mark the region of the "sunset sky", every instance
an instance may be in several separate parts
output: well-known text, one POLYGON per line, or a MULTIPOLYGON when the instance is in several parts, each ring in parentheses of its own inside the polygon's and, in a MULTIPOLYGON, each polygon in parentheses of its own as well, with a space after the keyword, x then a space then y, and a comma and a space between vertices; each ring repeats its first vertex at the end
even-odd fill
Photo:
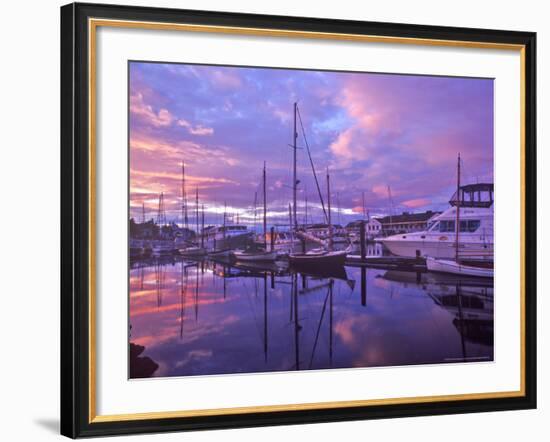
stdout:
MULTIPOLYGON (((392 192, 394 213, 445 209, 456 184, 456 158, 459 151, 463 160, 463 183, 493 181, 493 80, 362 73, 354 73, 131 62, 129 91, 130 157, 130 215, 141 221, 141 206, 145 203, 147 218, 156 217, 159 193, 164 192, 167 220, 181 223, 181 162, 185 161, 190 220, 194 222, 194 195, 197 187, 201 204, 205 205, 207 224, 220 223, 225 201, 230 213, 239 215, 239 222, 251 222, 255 191, 261 202, 261 177, 264 160, 267 166, 268 215, 271 223, 287 223, 291 190, 293 103, 297 101, 325 200, 326 196, 325 178, 327 166, 330 171, 334 222, 346 223, 362 217, 362 191, 371 216, 389 213, 388 185, 392 192), (339 201, 340 216, 335 212, 339 201)), ((307 193, 309 221, 322 222, 322 212, 305 148, 298 150, 299 220, 303 220, 304 199, 307 193)), ((305 147, 300 128, 297 146, 305 147)))

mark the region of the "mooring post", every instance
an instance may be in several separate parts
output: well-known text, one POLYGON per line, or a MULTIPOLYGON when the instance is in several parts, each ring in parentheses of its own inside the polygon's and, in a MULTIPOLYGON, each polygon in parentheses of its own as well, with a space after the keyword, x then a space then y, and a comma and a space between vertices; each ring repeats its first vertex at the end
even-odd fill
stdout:
POLYGON ((272 226, 270 230, 270 251, 273 251, 274 249, 275 238, 274 227, 272 226))
POLYGON ((360 246, 361 260, 365 262, 366 256, 366 246, 365 242, 366 242, 365 222, 363 219, 360 224, 360 246))

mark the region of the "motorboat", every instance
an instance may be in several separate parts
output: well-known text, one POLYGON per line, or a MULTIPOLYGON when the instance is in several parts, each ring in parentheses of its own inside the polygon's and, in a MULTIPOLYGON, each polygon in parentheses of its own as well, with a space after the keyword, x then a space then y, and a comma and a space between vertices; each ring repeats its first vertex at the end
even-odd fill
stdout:
POLYGON ((493 261, 493 222, 494 216, 493 201, 493 183, 481 183, 461 186, 448 203, 452 206, 433 219, 427 230, 423 231, 395 235, 378 239, 393 255, 408 257, 415 257, 420 256, 441 259, 455 259, 457 255, 472 261, 493 261), (459 231, 457 232, 457 210, 459 210, 459 231), (459 237, 457 242, 457 233, 459 237))

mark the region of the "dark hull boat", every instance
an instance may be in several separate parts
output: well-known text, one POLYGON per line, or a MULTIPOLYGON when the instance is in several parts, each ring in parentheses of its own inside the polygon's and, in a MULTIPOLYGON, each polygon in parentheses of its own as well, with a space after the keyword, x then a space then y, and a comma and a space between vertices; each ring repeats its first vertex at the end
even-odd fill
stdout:
POLYGON ((321 266, 344 266, 346 257, 348 253, 347 250, 341 251, 326 251, 312 251, 304 253, 293 253, 288 255, 289 262, 291 266, 309 266, 314 268, 321 266))
POLYGON ((225 249, 221 250, 215 250, 208 252, 208 256, 211 258, 216 259, 216 258, 223 259, 227 259, 232 257, 232 250, 230 249, 225 249))

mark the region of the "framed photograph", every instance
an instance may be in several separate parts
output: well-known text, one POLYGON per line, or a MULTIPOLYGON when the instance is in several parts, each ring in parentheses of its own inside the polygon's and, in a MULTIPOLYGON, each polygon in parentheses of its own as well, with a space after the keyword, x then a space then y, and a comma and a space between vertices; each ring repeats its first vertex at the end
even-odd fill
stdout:
POLYGON ((61 433, 73 437, 257 426, 536 408, 536 273, 535 79, 536 37, 535 33, 89 4, 72 4, 61 7, 61 433))

